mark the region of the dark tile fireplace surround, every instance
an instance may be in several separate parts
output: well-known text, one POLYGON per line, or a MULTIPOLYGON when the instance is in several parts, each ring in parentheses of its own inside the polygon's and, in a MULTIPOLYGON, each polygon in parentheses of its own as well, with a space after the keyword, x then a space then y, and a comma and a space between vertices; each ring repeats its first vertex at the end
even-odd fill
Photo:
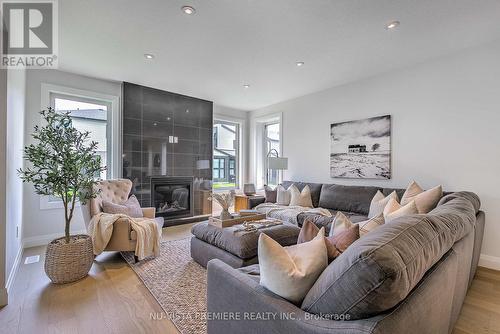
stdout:
POLYGON ((157 216, 164 216, 166 221, 180 218, 210 214, 211 206, 207 201, 211 190, 212 172, 211 168, 212 160, 213 102, 203 100, 129 83, 123 83, 123 177, 132 180, 134 193, 143 207, 156 206, 157 216))

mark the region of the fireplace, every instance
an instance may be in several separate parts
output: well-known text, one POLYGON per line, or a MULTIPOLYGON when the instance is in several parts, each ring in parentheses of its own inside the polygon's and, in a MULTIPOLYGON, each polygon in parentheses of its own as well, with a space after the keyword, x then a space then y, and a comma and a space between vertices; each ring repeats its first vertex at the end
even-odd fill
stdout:
POLYGON ((156 216, 163 217, 167 220, 171 219, 189 217, 193 216, 194 211, 193 196, 193 177, 153 176, 155 177, 151 177, 151 203, 156 209, 156 216))

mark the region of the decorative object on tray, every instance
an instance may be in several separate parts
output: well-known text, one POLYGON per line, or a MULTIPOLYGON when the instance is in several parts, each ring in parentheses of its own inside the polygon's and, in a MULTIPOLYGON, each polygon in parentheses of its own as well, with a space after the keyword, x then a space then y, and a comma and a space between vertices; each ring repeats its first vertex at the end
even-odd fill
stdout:
POLYGON ((248 184, 244 184, 244 186, 243 191, 245 195, 250 196, 255 195, 256 193, 255 185, 252 183, 248 184))
POLYGON ((391 115, 375 117, 359 120, 331 124, 331 144, 330 169, 331 177, 350 178, 358 178, 391 179, 391 115))
POLYGON ((236 191, 232 190, 228 192, 215 192, 211 194, 210 200, 214 201, 222 207, 222 211, 220 217, 221 220, 228 220, 233 218, 229 212, 229 207, 231 207, 234 203, 235 196, 235 192, 236 191))
POLYGON ((239 211, 239 215, 242 216, 249 216, 261 214, 256 210, 244 209, 243 209, 239 211))
POLYGON ((226 219, 224 220, 218 217, 210 217, 208 221, 209 221, 209 224, 217 227, 222 228, 230 227, 234 225, 241 224, 246 221, 258 220, 265 219, 267 215, 263 214, 256 214, 258 215, 249 216, 245 216, 233 217, 230 219, 226 219))
POLYGON ((238 230, 238 228, 233 231, 234 233, 243 231, 248 232, 253 232, 263 228, 267 228, 272 226, 281 225, 283 224, 283 222, 277 219, 273 219, 266 218, 264 219, 250 221, 246 221, 242 224, 242 228, 238 230))
POLYGON ((81 279, 87 275, 93 262, 92 239, 87 235, 70 235, 70 224, 72 220, 77 200, 83 205, 90 199, 96 197, 97 193, 93 187, 97 182, 96 176, 107 168, 101 166, 101 158, 96 153, 97 143, 89 140, 90 132, 80 132, 73 125, 70 113, 59 113, 50 107, 40 112, 44 122, 45 126, 35 126, 32 136, 36 143, 24 147, 24 157, 33 166, 18 170, 21 179, 34 185, 35 192, 39 195, 59 197, 63 203, 65 215, 65 232, 63 237, 52 240, 47 247, 44 269, 47 275, 53 283, 68 283, 81 279))

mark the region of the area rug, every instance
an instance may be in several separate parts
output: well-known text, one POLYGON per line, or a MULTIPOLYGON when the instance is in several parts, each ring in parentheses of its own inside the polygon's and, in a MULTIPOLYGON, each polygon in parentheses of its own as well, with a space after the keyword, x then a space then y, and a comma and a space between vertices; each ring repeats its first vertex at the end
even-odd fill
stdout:
POLYGON ((161 242, 161 253, 159 257, 134 263, 134 257, 132 252, 121 252, 122 256, 127 262, 161 306, 166 315, 170 318, 179 331, 184 334, 191 334, 206 333, 206 270, 191 259, 190 252, 190 238, 161 242))

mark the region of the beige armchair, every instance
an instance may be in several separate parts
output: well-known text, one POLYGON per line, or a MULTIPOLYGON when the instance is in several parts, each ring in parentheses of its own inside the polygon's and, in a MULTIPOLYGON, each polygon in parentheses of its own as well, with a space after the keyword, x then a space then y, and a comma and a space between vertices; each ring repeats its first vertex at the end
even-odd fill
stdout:
MULTIPOLYGON (((118 179, 114 180, 101 180, 97 186, 101 190, 96 198, 90 200, 88 205, 82 206, 82 211, 85 224, 87 228, 92 217, 98 213, 102 212, 102 202, 105 200, 118 204, 122 203, 128 199, 132 186, 132 182, 127 179, 118 179)), ((114 223, 112 237, 104 251, 135 251, 137 237, 135 231, 132 230, 130 220, 125 218, 121 218, 114 223)), ((154 219, 157 223, 160 229, 163 227, 163 217, 155 217, 155 207, 142 208, 144 217, 154 219)))

